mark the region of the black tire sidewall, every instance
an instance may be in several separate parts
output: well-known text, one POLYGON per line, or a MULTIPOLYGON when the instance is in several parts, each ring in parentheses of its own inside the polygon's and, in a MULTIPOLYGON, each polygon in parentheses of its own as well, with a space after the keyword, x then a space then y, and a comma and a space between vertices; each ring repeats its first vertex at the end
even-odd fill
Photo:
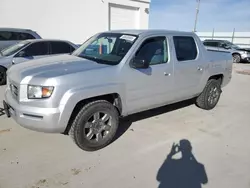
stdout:
POLYGON ((3 80, 1 77, 0 81, 0 85, 5 85, 6 83, 6 69, 5 69, 2 67, 0 67, 0 72, 3 73, 4 73, 4 75, 3 80))
POLYGON ((241 56, 239 54, 235 54, 234 53, 233 58, 235 57, 239 57, 239 61, 237 62, 233 62, 236 63, 240 63, 241 61, 241 56))
POLYGON ((78 118, 76 122, 76 126, 73 133, 75 137, 78 146, 83 149, 85 150, 92 151, 100 149, 104 147, 110 143, 114 137, 116 133, 119 123, 119 118, 118 113, 116 109, 111 103, 105 102, 100 102, 92 105, 91 105, 82 111, 79 112, 80 117, 78 118), (104 112, 108 114, 112 117, 111 122, 112 120, 112 125, 109 133, 105 139, 104 138, 102 142, 92 142, 87 139, 86 140, 85 131, 85 125, 89 118, 96 112, 104 112))
POLYGON ((205 99, 206 105, 208 109, 212 109, 216 106, 219 101, 221 93, 220 90, 221 90, 220 81, 218 80, 211 80, 211 81, 208 86, 205 93, 205 99), (219 91, 220 92, 217 100, 215 103, 211 104, 208 102, 209 94, 210 91, 212 87, 217 87, 217 88, 219 91))

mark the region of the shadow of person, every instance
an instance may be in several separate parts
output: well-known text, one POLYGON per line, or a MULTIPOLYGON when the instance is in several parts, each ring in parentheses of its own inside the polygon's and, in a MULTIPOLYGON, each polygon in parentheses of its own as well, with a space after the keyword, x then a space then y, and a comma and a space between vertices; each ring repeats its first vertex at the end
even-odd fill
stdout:
POLYGON ((5 114, 4 109, 0 107, 0 116, 6 115, 5 114))
POLYGON ((192 152, 192 148, 191 144, 188 140, 182 139, 184 140, 180 140, 179 145, 178 145, 174 143, 170 152, 167 157, 167 158, 162 165, 159 170, 156 178, 159 183, 159 188, 201 188, 202 184, 206 184, 208 181, 204 165, 198 162, 195 158, 192 152), (175 156, 179 156, 178 158, 175 156))

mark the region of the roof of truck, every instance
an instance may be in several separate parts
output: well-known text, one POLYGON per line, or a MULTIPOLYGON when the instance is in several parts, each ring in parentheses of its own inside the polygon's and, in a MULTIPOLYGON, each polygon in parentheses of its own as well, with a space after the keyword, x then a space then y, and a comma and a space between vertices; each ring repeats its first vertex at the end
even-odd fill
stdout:
POLYGON ((67 40, 57 39, 28 39, 23 41, 32 42, 36 42, 45 41, 43 42, 50 41, 48 42, 53 41, 57 41, 55 42, 59 41, 66 42, 71 42, 67 40))
POLYGON ((116 33, 130 34, 133 35, 144 35, 159 34, 165 33, 168 34, 174 34, 172 33, 179 34, 193 34, 193 32, 176 31, 172 30, 160 30, 152 29, 149 29, 145 30, 112 30, 107 32, 116 33))
POLYGON ((205 39, 204 42, 209 42, 207 41, 212 42, 230 42, 228 40, 224 40, 214 39, 205 39))
POLYGON ((24 31, 28 32, 32 32, 30 31, 34 32, 36 32, 30 29, 22 28, 10 28, 0 27, 0 31, 10 31, 17 32, 19 31, 26 32, 24 31))

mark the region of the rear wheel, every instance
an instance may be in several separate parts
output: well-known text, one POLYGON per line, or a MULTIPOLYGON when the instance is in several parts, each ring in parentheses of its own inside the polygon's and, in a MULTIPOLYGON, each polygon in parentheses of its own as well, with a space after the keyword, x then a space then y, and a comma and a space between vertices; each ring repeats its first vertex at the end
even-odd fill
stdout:
POLYGON ((117 109, 110 103, 104 100, 99 100, 90 103, 84 106, 77 115, 73 122, 69 133, 74 142, 82 149, 88 151, 93 151, 98 150, 106 146, 111 142, 115 135, 118 127, 119 121, 119 115, 117 109))
POLYGON ((233 54, 233 62, 236 63, 240 63, 241 61, 241 56, 238 54, 233 54))
POLYGON ((221 93, 221 80, 212 79, 208 81, 202 93, 197 97, 196 101, 196 105, 201 108, 206 110, 210 110, 214 108, 217 104, 219 100, 221 93))
POLYGON ((6 83, 6 69, 4 67, 0 67, 0 85, 5 85, 6 83))

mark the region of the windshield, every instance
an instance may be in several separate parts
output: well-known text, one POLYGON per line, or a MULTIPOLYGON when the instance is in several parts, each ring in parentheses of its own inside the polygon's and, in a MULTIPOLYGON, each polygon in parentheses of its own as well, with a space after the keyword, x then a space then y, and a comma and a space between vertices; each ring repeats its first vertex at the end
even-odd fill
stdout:
POLYGON ((16 44, 6 48, 5 49, 1 51, 1 55, 4 56, 9 56, 14 54, 20 50, 22 48, 30 43, 29 41, 24 41, 20 42, 16 44))
POLYGON ((120 63, 120 62, 127 53, 136 40, 138 36, 116 33, 104 33, 94 36, 87 41, 80 47, 71 54, 73 55, 91 60, 96 61, 94 62, 112 65, 116 65, 120 63))
POLYGON ((227 45, 234 49, 240 49, 240 47, 230 42, 226 42, 226 46, 227 45))

